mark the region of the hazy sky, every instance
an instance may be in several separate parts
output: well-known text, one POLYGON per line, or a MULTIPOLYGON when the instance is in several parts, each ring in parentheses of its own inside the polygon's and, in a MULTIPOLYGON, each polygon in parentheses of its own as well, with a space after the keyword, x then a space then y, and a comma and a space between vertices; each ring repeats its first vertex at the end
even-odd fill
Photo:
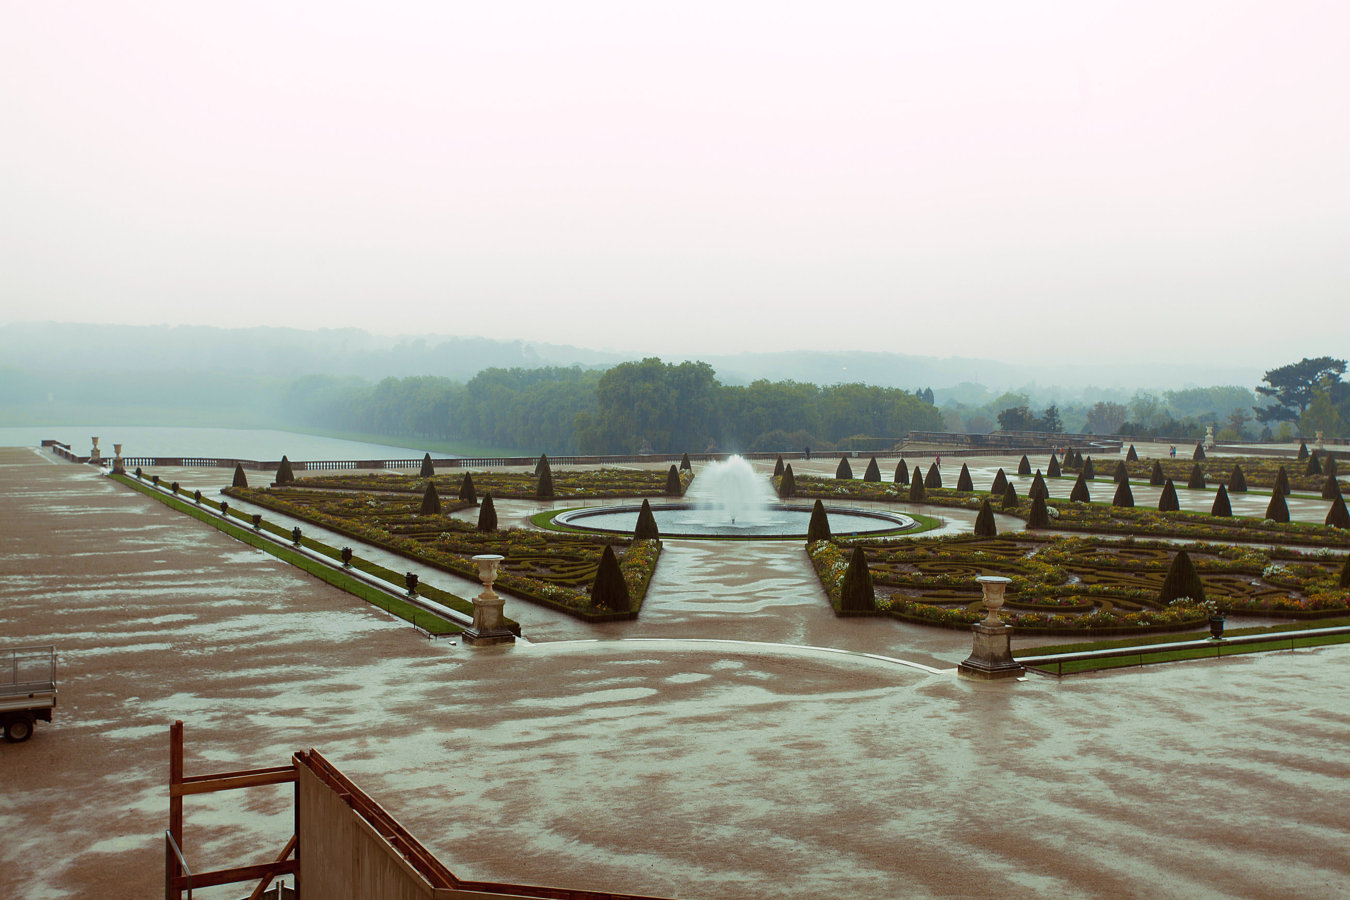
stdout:
POLYGON ((382 334, 430 332, 548 341, 658 355, 804 348, 881 350, 1019 360, 1049 352, 1070 359, 1243 360, 1262 370, 1307 356, 1350 352, 1350 3, 1162 0, 951 3, 622 2, 24 2, 0 1, 0 319, 222 325, 355 326, 382 334))

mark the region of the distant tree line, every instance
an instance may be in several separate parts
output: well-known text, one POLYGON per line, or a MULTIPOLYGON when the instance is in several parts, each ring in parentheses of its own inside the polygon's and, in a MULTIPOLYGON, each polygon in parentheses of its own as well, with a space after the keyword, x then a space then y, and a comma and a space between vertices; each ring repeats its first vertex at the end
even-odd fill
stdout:
POLYGON ((790 381, 759 380, 744 386, 720 384, 712 367, 702 362, 667 363, 650 358, 621 364, 604 371, 574 367, 485 369, 465 384, 433 376, 385 379, 373 385, 353 378, 315 375, 298 378, 288 386, 282 399, 282 413, 291 422, 317 428, 396 437, 419 437, 557 454, 626 454, 648 449, 664 453, 707 450, 872 449, 901 439, 911 430, 942 430, 942 417, 921 391, 856 384, 816 385, 790 381))

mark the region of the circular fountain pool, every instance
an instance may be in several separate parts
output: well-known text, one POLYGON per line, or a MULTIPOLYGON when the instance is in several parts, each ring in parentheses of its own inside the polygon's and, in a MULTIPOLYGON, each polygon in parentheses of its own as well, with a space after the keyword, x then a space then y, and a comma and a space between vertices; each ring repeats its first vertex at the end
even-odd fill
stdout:
MULTIPOLYGON (((699 537, 728 536, 773 538, 806 536, 812 507, 775 505, 760 509, 752 516, 710 516, 708 507, 684 503, 651 507, 662 537, 699 537)), ((916 527, 915 520, 905 515, 880 511, 825 507, 831 532, 837 536, 897 531, 916 527)), ((554 516, 552 521, 569 527, 597 531, 633 534, 641 504, 570 510, 554 516)))

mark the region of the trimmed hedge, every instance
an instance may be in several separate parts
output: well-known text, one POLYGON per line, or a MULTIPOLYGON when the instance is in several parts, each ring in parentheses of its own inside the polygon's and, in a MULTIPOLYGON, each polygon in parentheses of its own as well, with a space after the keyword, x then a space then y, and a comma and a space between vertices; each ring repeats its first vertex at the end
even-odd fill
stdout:
POLYGON ((495 532, 498 527, 498 520, 491 492, 487 492, 483 496, 476 528, 480 532, 495 532))
POLYGON ((634 536, 634 541, 651 540, 660 540, 659 528, 648 500, 644 497, 635 527, 634 536))
POLYGON ((968 468, 968 464, 963 464, 957 480, 956 490, 963 492, 974 492, 973 481, 968 468))
POLYGON ((863 478, 865 482, 879 483, 881 480, 881 476, 878 463, 875 457, 871 457, 863 478))
POLYGON ((1159 501, 1157 509, 1161 512, 1172 512, 1180 510, 1179 499, 1172 480, 1168 478, 1160 494, 1159 501))
POLYGON ((1211 511, 1211 516, 1229 518, 1233 517, 1233 514, 1227 489, 1224 485, 1220 484, 1211 511))
POLYGON ((828 523, 828 517, 821 499, 817 498, 814 503, 809 521, 806 539, 807 546, 817 541, 831 540, 833 536, 828 523))
POLYGON ((602 552, 595 579, 590 592, 591 607, 612 612, 631 612, 631 597, 616 556, 611 545, 606 544, 602 552))
POLYGON ((942 480, 939 468, 936 462, 931 463, 925 478, 924 484, 926 488, 942 488, 942 480))
POLYGON ((1004 469, 998 468, 991 485, 990 492, 997 496, 1001 496, 1008 485, 1008 481, 1004 469))
POLYGON ((997 534, 997 530, 993 512, 989 499, 985 498, 982 502, 979 512, 975 520, 973 533, 977 536, 986 537, 992 537, 997 534))
POLYGON ((910 470, 905 460, 902 457, 897 464, 893 480, 894 484, 908 486, 910 482, 910 470))
POLYGON ((295 483, 295 477, 290 463, 287 456, 283 455, 277 472, 275 478, 276 485, 286 485, 295 483))
POLYGON ((1020 460, 1017 471, 1018 475, 1024 476, 1032 474, 1032 470, 1030 462, 1027 456, 1023 455, 1020 460))
POLYGON ((1186 550, 1178 550, 1171 562, 1159 593, 1159 600, 1166 605, 1179 598, 1188 598, 1202 604, 1206 598, 1204 586, 1186 550))
POLYGON ((1135 504, 1130 485, 1128 481, 1124 481, 1119 483, 1111 504, 1114 507, 1132 508, 1135 504))
POLYGON ((1069 499, 1073 501, 1087 503, 1091 502, 1090 492, 1087 486, 1086 480, 1081 470, 1072 489, 1069 499))
POLYGON ((847 457, 841 457, 834 477, 837 479, 853 479, 851 467, 848 461, 847 457))
POLYGON ((426 488, 422 500, 420 508, 420 514, 425 515, 439 515, 441 512, 441 504, 440 499, 437 493, 434 481, 427 481, 426 488))

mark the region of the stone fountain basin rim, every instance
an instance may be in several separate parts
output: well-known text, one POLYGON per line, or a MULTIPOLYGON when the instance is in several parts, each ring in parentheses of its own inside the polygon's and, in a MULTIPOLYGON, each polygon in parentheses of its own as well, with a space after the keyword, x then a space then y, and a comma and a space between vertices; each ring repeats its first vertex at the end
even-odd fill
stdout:
MULTIPOLYGON (((641 503, 594 507, 584 507, 560 512, 551 518, 551 522, 571 528, 597 533, 631 535, 631 529, 606 528, 581 524, 577 520, 590 516, 641 511, 641 503)), ((826 513, 836 512, 890 523, 894 527, 872 531, 831 530, 835 536, 878 535, 914 529, 920 524, 914 519, 904 514, 842 506, 825 506, 826 513)), ((772 534, 739 534, 732 532, 721 534, 699 533, 684 533, 662 530, 661 538, 718 539, 733 538, 767 540, 804 539, 806 532, 804 528, 801 532, 772 534)), ((650 504, 653 512, 691 510, 702 508, 698 503, 678 503, 650 504)), ((770 508, 810 514, 814 506, 780 503, 770 508)))

